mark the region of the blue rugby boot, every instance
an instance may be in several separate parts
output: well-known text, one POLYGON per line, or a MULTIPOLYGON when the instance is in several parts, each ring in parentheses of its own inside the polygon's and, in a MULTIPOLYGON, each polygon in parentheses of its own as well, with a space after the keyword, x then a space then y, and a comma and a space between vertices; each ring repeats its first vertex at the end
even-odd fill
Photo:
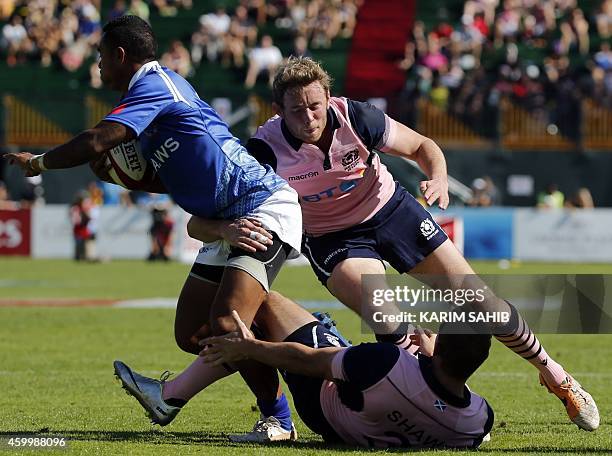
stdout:
POLYGON ((314 312, 311 314, 321 322, 333 335, 337 337, 342 344, 347 347, 353 346, 352 345, 351 341, 347 339, 341 334, 336 325, 336 323, 331 317, 329 313, 325 312, 314 312))

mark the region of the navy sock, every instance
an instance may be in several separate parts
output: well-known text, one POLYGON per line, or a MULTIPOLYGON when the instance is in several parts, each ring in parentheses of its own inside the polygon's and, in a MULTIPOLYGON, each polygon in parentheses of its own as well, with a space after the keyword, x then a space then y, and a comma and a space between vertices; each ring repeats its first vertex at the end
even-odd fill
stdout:
POLYGON ((280 423, 282 428, 290 432, 292 423, 291 414, 286 396, 283 393, 278 399, 270 400, 257 400, 257 403, 261 412, 264 417, 274 416, 280 423))

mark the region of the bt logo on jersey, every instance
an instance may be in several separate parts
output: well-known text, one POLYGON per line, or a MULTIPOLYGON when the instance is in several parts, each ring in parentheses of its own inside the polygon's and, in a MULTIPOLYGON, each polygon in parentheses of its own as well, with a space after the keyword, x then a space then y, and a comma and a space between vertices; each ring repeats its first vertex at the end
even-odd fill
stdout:
POLYGON ((302 200, 306 202, 318 202, 324 199, 331 198, 340 194, 349 192, 355 188, 358 184, 359 180, 355 179, 356 180, 345 181, 338 185, 324 190, 320 192, 315 194, 307 195, 302 196, 302 200))

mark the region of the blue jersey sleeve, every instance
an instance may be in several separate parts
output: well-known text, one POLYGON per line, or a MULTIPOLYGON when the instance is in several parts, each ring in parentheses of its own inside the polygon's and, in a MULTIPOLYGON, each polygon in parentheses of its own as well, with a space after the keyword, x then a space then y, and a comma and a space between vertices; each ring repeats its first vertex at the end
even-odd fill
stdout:
POLYGON ((387 123, 385 114, 380 110, 369 103, 351 100, 347 100, 349 117, 351 124, 361 139, 369 150, 382 146, 386 140, 387 123))
POLYGON ((168 89, 160 77, 154 74, 146 76, 135 83, 122 99, 119 105, 112 110, 103 120, 119 122, 131 128, 139 136, 153 121, 164 108, 175 101, 173 94, 168 89))
POLYGON ((362 391, 374 385, 384 378, 398 361, 400 354, 399 348, 393 344, 385 343, 364 343, 349 348, 343 358, 343 370, 348 382, 362 391))

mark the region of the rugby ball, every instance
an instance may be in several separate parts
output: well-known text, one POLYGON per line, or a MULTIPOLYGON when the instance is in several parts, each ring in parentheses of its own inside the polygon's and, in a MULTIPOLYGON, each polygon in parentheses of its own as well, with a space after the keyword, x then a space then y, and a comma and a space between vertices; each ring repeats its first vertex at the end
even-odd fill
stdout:
POLYGON ((137 140, 132 140, 118 145, 107 152, 107 159, 110 165, 109 174, 112 180, 117 184, 129 189, 139 189, 145 184, 151 181, 154 173, 152 167, 145 158, 141 151, 137 140))

